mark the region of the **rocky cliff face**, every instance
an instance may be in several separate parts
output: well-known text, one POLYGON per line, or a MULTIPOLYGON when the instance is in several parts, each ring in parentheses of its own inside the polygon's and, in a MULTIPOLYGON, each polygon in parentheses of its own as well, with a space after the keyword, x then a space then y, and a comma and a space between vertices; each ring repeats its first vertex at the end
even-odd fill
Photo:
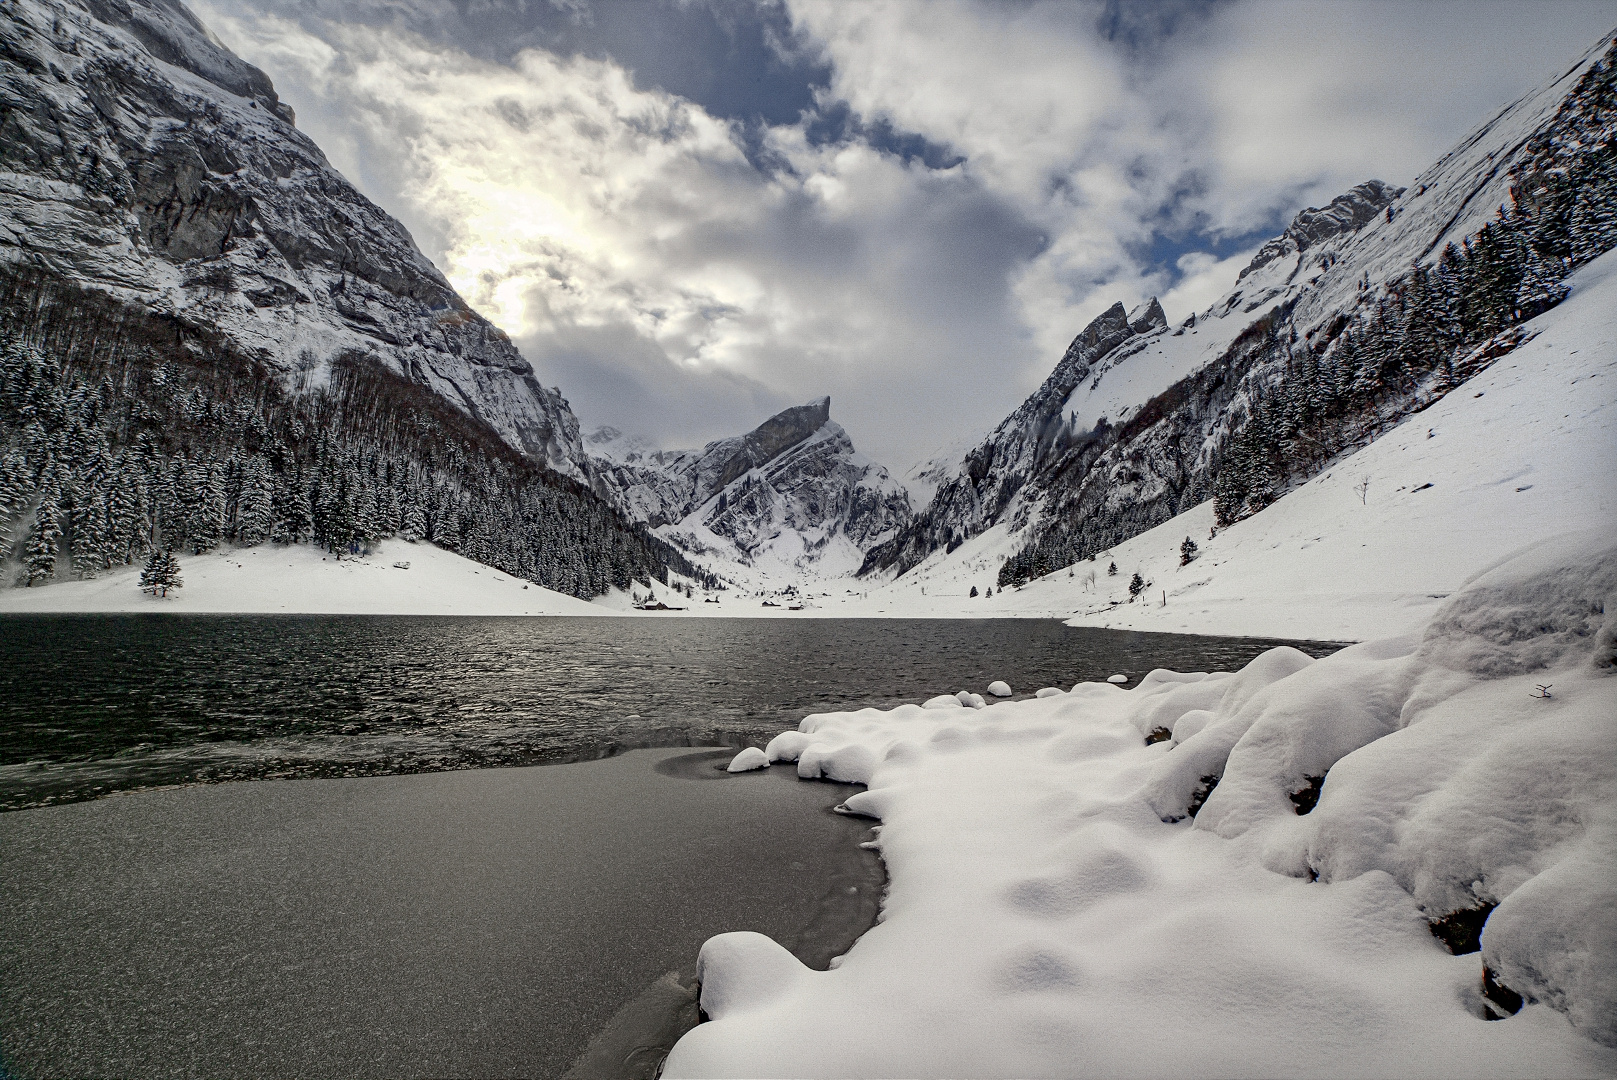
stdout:
POLYGON ((1284 233, 1264 244, 1238 276, 1240 280, 1276 260, 1296 257, 1324 241, 1356 231, 1386 209, 1405 189, 1394 188, 1379 180, 1373 180, 1355 187, 1323 208, 1309 208, 1299 213, 1284 233))
POLYGON ((887 470, 857 452, 844 429, 830 419, 829 397, 777 413, 748 434, 717 440, 695 451, 658 451, 636 444, 611 428, 595 432, 589 440, 598 482, 624 511, 693 554, 710 556, 721 569, 725 563, 789 574, 812 572, 825 577, 853 571, 870 548, 887 540, 910 520, 909 498, 887 470))
POLYGON ((557 390, 543 387, 506 335, 467 306, 399 224, 350 185, 299 130, 266 76, 223 48, 177 0, 11 0, 0 23, 0 260, 23 263, 171 315, 178 328, 207 325, 282 373, 295 390, 320 387, 337 357, 369 356, 489 424, 510 445, 564 473, 586 480, 588 465, 575 418, 557 390))

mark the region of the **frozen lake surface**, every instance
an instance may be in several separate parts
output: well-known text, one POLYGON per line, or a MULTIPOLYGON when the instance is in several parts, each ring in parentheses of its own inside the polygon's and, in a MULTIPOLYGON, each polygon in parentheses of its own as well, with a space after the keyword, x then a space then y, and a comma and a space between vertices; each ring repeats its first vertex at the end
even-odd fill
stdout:
POLYGON ((729 751, 639 750, 599 762, 384 777, 191 786, 0 815, 0 1076, 224 1077, 650 1077, 677 1036, 697 1021, 693 985, 698 949, 710 935, 742 928, 768 934, 820 970, 874 920, 884 879, 876 855, 859 847, 872 822, 830 812, 848 787, 800 780, 790 765, 743 776, 722 772, 729 751))
MULTIPOLYGON (((695 620, 336 616, 14 615, 0 617, 0 809, 18 809, 136 789, 199 781, 387 774, 588 760, 636 747, 760 744, 811 712, 900 703, 1006 680, 1021 698, 1042 687, 1127 674, 1136 679, 1152 669, 1236 670, 1276 641, 1098 630, 1035 620, 695 620)), ((1335 646, 1293 642, 1316 656, 1335 646)))

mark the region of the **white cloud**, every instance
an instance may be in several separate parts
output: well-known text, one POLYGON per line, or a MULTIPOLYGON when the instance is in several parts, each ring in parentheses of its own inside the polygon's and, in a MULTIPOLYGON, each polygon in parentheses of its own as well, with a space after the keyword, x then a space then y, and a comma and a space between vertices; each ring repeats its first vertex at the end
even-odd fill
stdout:
POLYGON ((754 134, 781 168, 761 171, 746 154, 742 132, 689 101, 637 84, 614 60, 561 57, 533 48, 500 63, 394 28, 341 21, 339 0, 296 22, 264 13, 265 0, 208 0, 199 12, 239 52, 268 71, 338 167, 405 224, 470 302, 510 332, 547 380, 560 383, 587 424, 606 422, 676 445, 742 430, 777 408, 826 393, 860 447, 898 466, 964 430, 990 428, 1042 379, 1077 329, 1118 298, 1130 305, 1159 292, 1173 321, 1216 300, 1249 256, 1167 249, 1172 266, 1150 264, 1145 253, 1160 234, 1244 237, 1372 176, 1402 183, 1497 107, 1569 62, 1612 22, 1613 4, 1524 5, 1243 2, 1202 11, 1171 36, 1128 49, 1097 34, 1098 5, 790 1, 796 48, 818 49, 832 73, 821 108, 846 100, 857 114, 948 147, 965 160, 945 170, 901 159, 866 137, 815 145, 801 123, 754 134))

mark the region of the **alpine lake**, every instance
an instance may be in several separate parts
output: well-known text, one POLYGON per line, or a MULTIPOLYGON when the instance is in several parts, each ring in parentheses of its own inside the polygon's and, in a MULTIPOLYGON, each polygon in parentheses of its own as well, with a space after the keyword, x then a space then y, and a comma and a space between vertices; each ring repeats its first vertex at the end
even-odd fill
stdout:
MULTIPOLYGON (((1054 621, 132 615, 0 617, 0 808, 0 1021, 0 1080, 36 1076, 538 1076, 588 1080, 654 1077, 672 1044, 700 1019, 695 957, 708 936, 742 929, 766 934, 821 971, 876 922, 886 881, 867 820, 835 812, 848 786, 799 780, 789 764, 739 775, 723 771, 736 747, 761 744, 815 711, 908 703, 1005 679, 1018 694, 1125 673, 1133 683, 1151 669, 1234 670, 1279 641, 1072 629, 1054 621)), ((1339 645, 1289 642, 1317 656, 1339 645)))

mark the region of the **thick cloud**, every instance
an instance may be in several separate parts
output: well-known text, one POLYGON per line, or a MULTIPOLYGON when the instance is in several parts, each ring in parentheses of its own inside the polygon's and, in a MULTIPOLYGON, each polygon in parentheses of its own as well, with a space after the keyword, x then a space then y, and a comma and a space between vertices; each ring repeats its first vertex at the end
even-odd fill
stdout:
POLYGON ((1045 375, 1074 331, 1111 302, 1162 294, 1172 320, 1207 305, 1228 287, 1253 246, 1297 211, 1372 176, 1402 183, 1488 114, 1574 59, 1617 19, 1617 5, 1334 4, 887 4, 794 0, 789 5, 698 2, 606 6, 490 0, 206 0, 198 12, 235 49, 268 71, 336 165, 405 224, 473 304, 510 332, 546 379, 562 386, 586 426, 604 422, 674 446, 746 429, 773 410, 828 392, 859 447, 896 465, 996 422, 1045 375))

